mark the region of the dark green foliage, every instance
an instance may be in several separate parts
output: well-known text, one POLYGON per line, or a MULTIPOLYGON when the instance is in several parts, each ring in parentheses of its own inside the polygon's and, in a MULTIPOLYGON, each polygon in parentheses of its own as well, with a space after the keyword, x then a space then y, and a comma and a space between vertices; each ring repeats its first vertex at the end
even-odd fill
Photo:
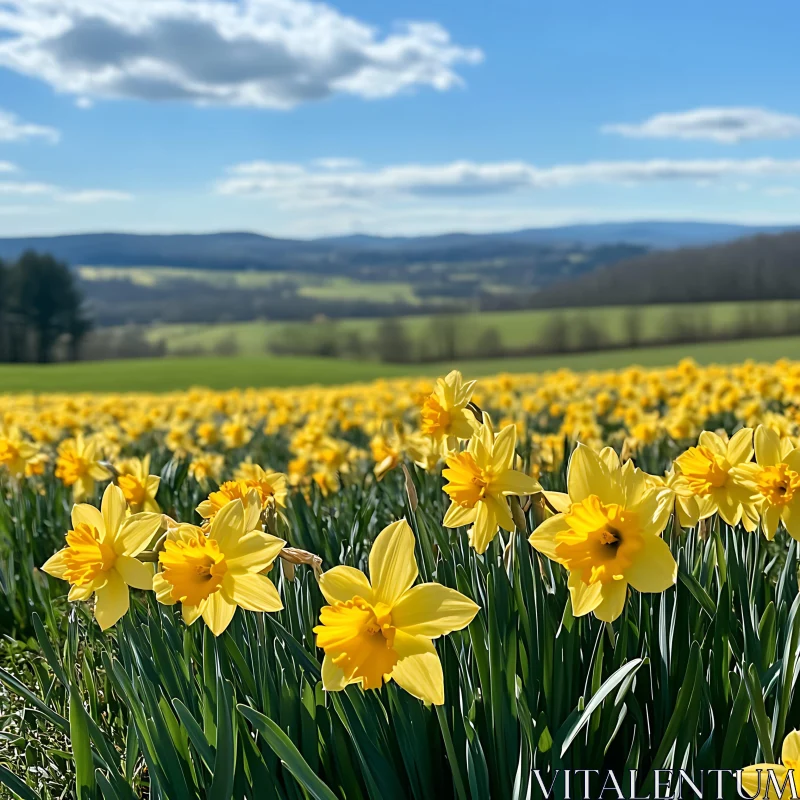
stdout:
MULTIPOLYGON (((638 770, 640 795, 651 790, 655 768, 737 768, 773 757, 800 714, 794 690, 800 626, 795 544, 782 533, 772 545, 759 536, 718 524, 705 534, 673 528, 665 534, 680 565, 679 584, 661 595, 632 594, 620 620, 608 626, 591 617, 572 618, 564 570, 537 556, 522 534, 496 539, 483 557, 468 548, 466 533, 440 527, 445 505, 438 478, 412 470, 420 505, 412 513, 399 472, 347 488, 330 497, 295 495, 290 512, 290 544, 320 554, 328 567, 341 562, 365 569, 372 540, 389 521, 405 514, 416 534, 420 581, 434 580, 459 589, 480 603, 481 611, 469 628, 436 642, 444 666, 446 705, 430 709, 392 684, 368 694, 355 687, 327 696, 320 685, 320 659, 312 630, 323 601, 311 570, 299 567, 292 581, 278 566, 272 571, 286 608, 274 616, 238 611, 230 628, 216 640, 201 622, 187 628, 176 608, 159 606, 152 595, 137 593, 130 614, 108 634, 102 634, 80 604, 67 616, 60 600, 41 599, 42 619, 33 618, 30 645, 6 646, 0 681, 0 741, 12 742, 0 755, 0 783, 16 787, 8 769, 43 797, 61 796, 49 776, 65 773, 73 786, 78 775, 84 796, 111 798, 354 798, 524 798, 538 791, 531 770, 590 769, 638 770), (87 740, 95 770, 95 789, 87 775, 87 740)), ((161 503, 186 519, 201 492, 186 476, 184 464, 171 462, 165 466, 161 503)), ((51 518, 63 527, 66 511, 51 512, 64 498, 56 494, 37 504, 24 494, 12 516, 18 536, 51 518)), ((546 476, 550 487, 563 490, 563 474, 546 476)), ((665 454, 654 451, 644 457, 660 463, 665 454)))

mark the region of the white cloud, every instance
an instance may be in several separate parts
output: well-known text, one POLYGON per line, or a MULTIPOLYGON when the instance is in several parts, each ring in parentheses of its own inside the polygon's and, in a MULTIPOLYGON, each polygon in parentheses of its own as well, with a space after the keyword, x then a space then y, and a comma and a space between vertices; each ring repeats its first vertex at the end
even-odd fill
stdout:
POLYGON ((798 193, 798 189, 796 187, 786 186, 773 186, 765 189, 764 193, 769 196, 776 197, 784 197, 794 195, 798 193))
POLYGON ((32 138, 40 138, 55 143, 60 139, 59 131, 51 127, 24 122, 11 112, 0 110, 0 142, 14 142, 25 141, 32 138))
POLYGON ((414 197, 465 197, 494 194, 506 194, 526 189, 545 189, 591 183, 608 183, 631 185, 660 181, 688 181, 705 184, 727 178, 755 179, 767 176, 800 175, 800 160, 759 159, 680 160, 660 159, 644 161, 592 162, 539 167, 525 162, 480 163, 460 161, 437 165, 412 164, 389 166, 374 170, 360 169, 325 170, 300 164, 259 161, 234 165, 215 188, 222 195, 262 195, 271 197, 285 205, 326 205, 359 204, 379 198, 414 197))
POLYGON ((56 191, 56 187, 48 184, 33 182, 0 182, 0 195, 47 195, 52 194, 56 191))
POLYGON ((374 28, 323 3, 296 0, 2 0, 0 10, 0 65, 45 81, 59 91, 75 95, 81 105, 95 98, 135 98, 147 100, 178 100, 207 104, 285 108, 341 93, 370 99, 386 97, 424 85, 443 92, 463 82, 455 68, 482 61, 481 50, 454 45, 448 32, 437 23, 407 22, 384 36, 374 28))
POLYGON ((0 173, 8 173, 17 171, 17 166, 9 162, 4 161, 0 161, 0 173))
POLYGON ((343 158, 331 157, 329 158, 323 158, 315 159, 312 163, 316 166, 329 170, 345 170, 358 168, 363 164, 358 158, 343 158))
POLYGON ((779 113, 759 108, 743 107, 707 107, 672 113, 659 113, 638 124, 612 124, 603 126, 601 130, 605 133, 617 134, 630 138, 654 138, 696 140, 708 140, 726 144, 733 144, 746 140, 763 140, 795 138, 800 137, 800 116, 779 113))
POLYGON ((134 196, 126 192, 113 190, 93 189, 71 192, 67 192, 59 195, 58 199, 68 203, 89 204, 108 202, 130 201, 134 196))

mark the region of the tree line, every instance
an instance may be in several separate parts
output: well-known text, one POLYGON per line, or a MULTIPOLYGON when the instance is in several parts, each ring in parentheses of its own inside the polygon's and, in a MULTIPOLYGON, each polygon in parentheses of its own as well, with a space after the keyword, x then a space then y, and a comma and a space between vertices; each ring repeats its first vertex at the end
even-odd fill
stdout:
POLYGON ((0 262, 0 362, 34 362, 45 363, 53 361, 57 348, 61 357, 70 360, 78 360, 81 343, 91 329, 92 323, 85 309, 83 298, 75 277, 67 265, 50 255, 28 250, 14 262, 0 262))

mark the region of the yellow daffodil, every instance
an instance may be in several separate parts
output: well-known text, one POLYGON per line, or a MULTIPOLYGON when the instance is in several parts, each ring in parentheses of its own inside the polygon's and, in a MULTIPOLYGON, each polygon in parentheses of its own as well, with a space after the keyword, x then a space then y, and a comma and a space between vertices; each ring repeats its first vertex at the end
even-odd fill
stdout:
POLYGON ((756 463, 745 463, 734 468, 733 473, 736 479, 753 497, 761 519, 762 530, 767 539, 773 539, 781 521, 792 537, 800 541, 800 451, 796 450, 788 438, 781 438, 777 432, 764 426, 759 426, 755 433, 755 449, 756 463))
POLYGON ((353 683, 360 684, 363 689, 378 689, 385 681, 392 680, 411 694, 427 703, 440 704, 444 703, 444 683, 441 663, 432 640, 468 626, 480 609, 474 602, 455 590, 436 583, 413 584, 419 574, 414 554, 415 540, 412 530, 404 519, 386 527, 374 541, 369 558, 370 579, 360 570, 346 566, 337 566, 322 575, 318 584, 328 604, 321 609, 319 625, 314 628, 318 645, 325 653, 322 669, 323 686, 328 691, 338 691, 353 683))
POLYGON ((229 503, 215 515, 208 534, 194 525, 180 525, 170 530, 159 558, 160 570, 152 582, 158 601, 169 606, 181 602, 184 621, 190 625, 201 616, 216 637, 229 626, 237 607, 258 612, 275 612, 284 608, 275 586, 263 572, 269 569, 285 545, 284 541, 263 532, 260 524, 261 504, 254 490, 244 500, 237 499, 229 503))
POLYGON ((222 436, 225 444, 228 449, 233 449, 243 447, 248 444, 253 435, 253 431, 249 427, 246 421, 242 415, 237 415, 222 424, 221 429, 222 436))
POLYGON ((74 499, 78 502, 93 494, 96 481, 104 481, 110 477, 108 470, 100 464, 97 455, 97 445, 94 439, 85 439, 81 434, 72 439, 66 439, 59 444, 56 462, 55 476, 61 480, 65 486, 72 487, 74 499))
POLYGON ((797 795, 792 792, 792 786, 800 790, 800 733, 796 729, 786 736, 783 743, 780 764, 759 764, 742 769, 741 784, 748 798, 768 798, 772 800, 790 800, 797 795))
POLYGON ((201 453, 194 455, 189 467, 189 472, 190 476, 202 484, 210 481, 219 482, 224 466, 224 456, 212 453, 201 453))
POLYGON ((701 514, 698 499, 690 487, 687 478, 673 470, 668 471, 664 477, 644 475, 655 487, 666 491, 673 501, 674 509, 679 524, 683 529, 693 528, 698 524, 701 514))
POLYGON ((690 448, 675 460, 675 466, 678 473, 684 476, 692 493, 698 498, 701 519, 707 518, 717 512, 728 525, 735 526, 741 521, 747 530, 752 531, 757 527, 758 515, 752 504, 750 491, 736 480, 733 468, 751 461, 753 454, 753 430, 744 427, 729 440, 716 433, 705 431, 699 437, 698 446, 690 448))
POLYGON ((0 468, 5 468, 14 479, 25 475, 27 466, 38 454, 38 448, 30 442, 25 439, 20 429, 16 427, 0 428, 0 468))
POLYGON ((495 436, 489 415, 484 415, 484 423, 470 441, 467 450, 449 456, 446 460, 447 468, 441 473, 448 482, 444 489, 452 501, 444 517, 443 526, 450 528, 473 525, 469 543, 479 553, 483 553, 497 534, 499 527, 513 533, 514 525, 507 497, 530 495, 540 492, 542 488, 535 479, 513 468, 515 457, 516 427, 508 426, 495 436))
POLYGON ((530 544, 542 554, 564 566, 569 572, 569 586, 574 616, 580 616, 593 612, 599 619, 609 622, 619 617, 623 610, 629 585, 640 592, 663 592, 677 581, 677 565, 668 546, 660 536, 668 521, 671 499, 649 483, 644 473, 631 467, 621 468, 615 453, 608 448, 600 455, 583 445, 578 445, 571 458, 568 469, 568 497, 547 494, 561 512, 543 522, 530 537, 530 544))
POLYGON ((69 600, 87 600, 95 594, 95 617, 103 630, 113 626, 129 609, 129 587, 147 590, 152 589, 153 568, 137 560, 136 556, 144 550, 159 530, 162 520, 161 514, 143 513, 129 516, 123 493, 117 486, 109 485, 104 492, 100 510, 88 504, 74 505, 72 512, 72 529, 66 534, 67 546, 49 559, 42 568, 46 573, 72 584, 69 600))
POLYGON ((477 423, 473 414, 467 407, 474 389, 475 381, 464 382, 463 377, 459 371, 453 370, 444 378, 439 378, 434 390, 423 402, 421 412, 421 432, 431 437, 441 448, 443 454, 457 448, 459 440, 469 439, 477 427, 477 423))
POLYGON ((155 499, 160 483, 160 477, 150 474, 150 454, 141 459, 132 458, 124 461, 117 466, 118 475, 117 484, 121 489, 132 512, 148 511, 158 513, 160 509, 155 499))
POLYGON ((237 499, 244 500, 251 491, 255 491, 261 504, 262 512, 271 507, 278 512, 285 508, 288 494, 286 475, 279 473, 267 473, 259 465, 253 465, 252 469, 248 470, 250 477, 240 479, 223 483, 216 492, 212 492, 197 508, 198 513, 206 520, 212 520, 219 511, 229 503, 237 499))

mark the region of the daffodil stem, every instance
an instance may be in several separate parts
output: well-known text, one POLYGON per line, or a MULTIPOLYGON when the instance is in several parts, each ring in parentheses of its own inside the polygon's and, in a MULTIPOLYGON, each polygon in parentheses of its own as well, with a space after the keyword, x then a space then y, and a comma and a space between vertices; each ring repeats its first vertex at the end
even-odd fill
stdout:
POLYGON ((451 770, 457 795, 462 800, 467 800, 467 796, 463 780, 456 756, 455 750, 443 706, 435 706, 438 719, 442 733, 448 759, 451 764, 451 770))
POLYGON ((157 541, 152 550, 142 551, 137 557, 138 560, 144 563, 157 563, 159 560, 159 554, 164 548, 167 536, 166 531, 157 541))

